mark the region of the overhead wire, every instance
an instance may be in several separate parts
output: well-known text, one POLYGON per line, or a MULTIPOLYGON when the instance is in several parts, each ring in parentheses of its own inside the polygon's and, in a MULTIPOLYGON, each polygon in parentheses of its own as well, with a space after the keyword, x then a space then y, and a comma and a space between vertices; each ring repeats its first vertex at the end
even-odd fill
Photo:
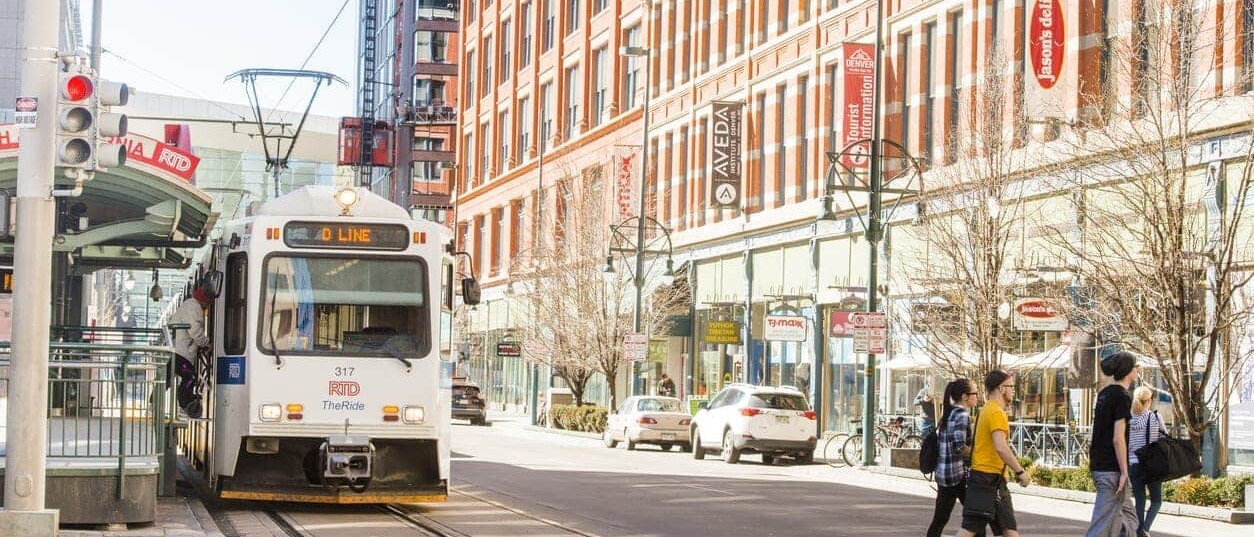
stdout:
MULTIPOLYGON (((332 21, 327 25, 322 34, 309 53, 305 58, 298 69, 304 70, 323 43, 340 18, 349 3, 349 0, 344 0, 332 21)), ((296 79, 292 78, 274 105, 270 110, 266 117, 266 123, 270 118, 279 108, 283 100, 288 94, 292 88, 296 79)))
POLYGON ((246 120, 245 117, 198 92, 190 89, 159 74, 107 48, 102 47, 102 51, 109 54, 130 65, 162 81, 205 101, 211 105, 225 111, 232 116, 242 121, 246 120))

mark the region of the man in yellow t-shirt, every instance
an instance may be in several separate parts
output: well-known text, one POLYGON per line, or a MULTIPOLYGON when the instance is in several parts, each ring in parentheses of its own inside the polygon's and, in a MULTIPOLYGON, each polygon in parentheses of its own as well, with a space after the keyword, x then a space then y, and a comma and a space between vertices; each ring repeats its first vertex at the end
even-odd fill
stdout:
POLYGON ((993 370, 986 375, 984 382, 987 400, 977 419, 970 472, 968 478, 962 525, 961 537, 970 537, 982 532, 985 526, 991 527, 994 534, 1009 537, 1018 537, 1013 505, 1006 482, 1006 472, 1011 471, 1022 487, 1028 486, 1029 478, 1025 470, 1019 463, 1008 442, 1009 434, 1009 423, 1005 408, 1014 400, 1015 378, 1002 370, 993 370))

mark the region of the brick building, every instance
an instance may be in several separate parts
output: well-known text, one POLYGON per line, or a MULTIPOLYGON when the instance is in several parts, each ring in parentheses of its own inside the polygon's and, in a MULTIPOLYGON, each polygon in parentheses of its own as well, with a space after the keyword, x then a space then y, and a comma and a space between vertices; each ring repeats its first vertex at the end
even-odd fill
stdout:
MULTIPOLYGON (((681 395, 705 398, 729 380, 796 385, 812 392, 826 429, 843 429, 860 413, 863 365, 848 340, 827 335, 830 312, 866 291, 868 247, 855 220, 820 221, 829 153, 845 146, 845 42, 872 43, 877 3, 866 0, 662 0, 649 11, 641 0, 480 0, 466 4, 462 36, 465 50, 457 238, 474 256, 487 287, 487 301, 503 300, 512 254, 532 239, 538 188, 549 188, 562 171, 609 165, 619 148, 641 143, 644 61, 618 55, 619 47, 652 37, 649 143, 650 166, 645 190, 651 215, 670 229, 693 290, 691 338, 670 338, 667 354, 647 374, 666 371, 681 381, 681 395), (721 209, 712 199, 712 102, 742 102, 743 152, 739 205, 721 209), (769 341, 763 338, 764 319, 773 313, 808 317, 808 338, 801 342, 769 341), (739 322, 742 345, 705 343, 704 328, 711 321, 739 322)), ((1152 22, 1172 2, 1005 0, 885 0, 882 134, 924 161, 928 181, 960 157, 958 134, 971 131, 961 111, 978 108, 979 87, 997 67, 1010 85, 1003 132, 1017 147, 1044 146, 1072 131, 1110 120, 1114 110, 1145 91, 1149 50, 1141 45, 1170 37, 1152 22), (1052 64, 1027 54, 1028 35, 1044 16, 1063 33, 1052 64), (1028 83, 1057 68, 1057 79, 1044 94, 1028 83)), ((1254 54, 1254 2, 1199 2, 1191 9, 1197 28, 1189 54, 1177 54, 1172 72, 1194 81, 1200 98, 1226 103, 1249 91, 1254 54)), ((878 388, 886 411, 911 411, 908 399, 923 381, 885 377, 878 388)), ((509 327, 510 308, 481 308, 474 318, 481 334, 509 327)), ((1249 119, 1247 111, 1207 122, 1206 131, 1225 136, 1249 119)), ((907 207, 897 217, 905 226, 915 208, 907 207)), ((1044 173, 1049 159, 1022 173, 1044 173)), ((526 379, 520 368, 501 378, 526 379)), ((1043 207, 1058 195, 1039 194, 1043 207)), ((897 251, 921 246, 902 241, 897 251)))

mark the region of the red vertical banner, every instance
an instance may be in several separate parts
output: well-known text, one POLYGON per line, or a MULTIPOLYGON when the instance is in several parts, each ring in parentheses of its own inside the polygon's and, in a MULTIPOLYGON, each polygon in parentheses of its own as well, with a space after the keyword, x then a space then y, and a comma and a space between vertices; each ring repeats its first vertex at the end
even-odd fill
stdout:
POLYGON ((844 165, 853 170, 861 170, 869 166, 870 143, 859 144, 855 147, 848 146, 860 140, 870 140, 872 133, 875 93, 875 54, 874 45, 858 43, 843 43, 844 94, 843 101, 843 128, 842 147, 855 154, 847 154, 844 158, 844 165))
POLYGON ((622 220, 636 215, 637 209, 636 186, 639 182, 637 172, 640 167, 639 150, 635 147, 627 146, 618 148, 613 160, 613 170, 616 187, 616 202, 618 219, 622 220))

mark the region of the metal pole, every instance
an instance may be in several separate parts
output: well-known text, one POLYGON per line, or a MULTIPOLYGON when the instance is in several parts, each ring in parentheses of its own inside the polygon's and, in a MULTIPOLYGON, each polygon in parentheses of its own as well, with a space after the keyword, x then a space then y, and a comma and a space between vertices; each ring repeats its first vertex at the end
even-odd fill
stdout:
MULTIPOLYGON (((643 125, 642 130, 640 189, 638 204, 635 269, 633 281, 635 288, 635 304, 633 320, 633 332, 642 333, 642 312, 644 279, 643 274, 644 266, 643 259, 644 249, 645 223, 647 175, 649 170, 649 135, 652 57, 653 49, 652 0, 646 0, 647 38, 645 61, 645 71, 644 98, 642 106, 643 125)), ((629 383, 631 395, 635 395, 637 390, 636 380, 638 376, 638 363, 633 361, 630 369, 632 374, 629 383)))
POLYGON ((11 511, 39 511, 45 508, 45 466, 47 427, 49 327, 51 323, 51 270, 54 206, 51 194, 55 162, 55 136, 57 92, 57 52, 61 2, 37 2, 26 2, 22 23, 23 33, 20 97, 37 97, 40 108, 35 128, 22 130, 19 152, 17 184, 17 232, 14 259, 14 303, 23 304, 23 315, 13 317, 13 346, 8 386, 9 396, 4 509, 11 511))
POLYGON ((90 65, 93 71, 99 74, 101 66, 101 61, 102 49, 101 45, 102 23, 103 0, 93 0, 92 15, 91 61, 90 65))
MULTIPOLYGON (((883 0, 878 0, 877 5, 877 23, 875 37, 875 84, 872 113, 872 127, 870 155, 869 199, 866 235, 869 248, 869 263, 867 312, 873 312, 878 309, 878 261, 881 226, 880 220, 882 179, 881 174, 881 122, 880 113, 882 90, 882 56, 883 0)), ((874 431, 876 354, 868 352, 865 369, 863 430, 863 465, 872 465, 875 458, 874 431)))

